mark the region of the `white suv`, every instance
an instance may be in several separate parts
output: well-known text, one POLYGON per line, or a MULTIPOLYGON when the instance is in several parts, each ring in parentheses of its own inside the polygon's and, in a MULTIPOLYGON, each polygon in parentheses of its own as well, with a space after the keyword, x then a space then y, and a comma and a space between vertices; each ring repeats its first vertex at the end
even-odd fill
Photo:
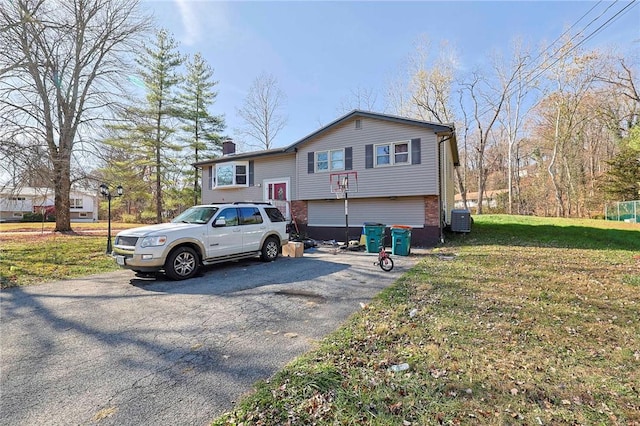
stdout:
POLYGON ((112 254, 119 266, 142 273, 146 272, 163 271, 170 279, 181 280, 193 277, 201 266, 237 259, 259 256, 265 261, 272 261, 276 259, 283 245, 287 244, 289 236, 286 220, 278 208, 266 203, 234 203, 193 206, 178 216, 172 222, 129 229, 117 234, 112 254))

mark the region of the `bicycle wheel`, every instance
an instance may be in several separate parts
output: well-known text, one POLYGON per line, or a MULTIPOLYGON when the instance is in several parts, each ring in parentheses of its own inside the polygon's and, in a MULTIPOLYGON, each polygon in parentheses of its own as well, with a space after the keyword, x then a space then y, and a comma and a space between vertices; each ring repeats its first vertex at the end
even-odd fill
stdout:
POLYGON ((392 258, 387 256, 387 257, 382 258, 379 263, 381 269, 387 272, 391 271, 393 269, 394 265, 392 258))

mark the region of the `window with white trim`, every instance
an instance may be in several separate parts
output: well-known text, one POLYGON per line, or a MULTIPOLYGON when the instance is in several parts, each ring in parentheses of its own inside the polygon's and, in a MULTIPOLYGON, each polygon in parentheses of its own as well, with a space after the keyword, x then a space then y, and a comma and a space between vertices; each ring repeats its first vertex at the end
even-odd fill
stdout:
POLYGON ((244 187, 248 186, 248 162, 231 162, 227 163, 223 163, 215 165, 215 188, 221 188, 244 187))
POLYGON ((345 170, 345 153, 343 148, 338 150, 319 151, 315 153, 316 159, 315 163, 316 167, 316 172, 330 171, 341 170, 345 170))
POLYGON ((70 208, 73 209, 82 209, 83 207, 83 199, 81 198, 70 198, 70 208))
POLYGON ((409 141, 398 142, 383 144, 378 144, 374 146, 375 158, 375 166, 378 167, 393 165, 399 165, 410 164, 410 156, 409 141))

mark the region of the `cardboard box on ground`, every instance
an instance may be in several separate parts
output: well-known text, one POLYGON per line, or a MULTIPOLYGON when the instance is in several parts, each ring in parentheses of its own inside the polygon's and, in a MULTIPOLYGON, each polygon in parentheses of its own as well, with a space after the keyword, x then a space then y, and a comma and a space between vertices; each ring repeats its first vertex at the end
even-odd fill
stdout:
POLYGON ((282 247, 282 255, 288 257, 302 257, 304 250, 304 244, 301 242, 290 242, 282 247))

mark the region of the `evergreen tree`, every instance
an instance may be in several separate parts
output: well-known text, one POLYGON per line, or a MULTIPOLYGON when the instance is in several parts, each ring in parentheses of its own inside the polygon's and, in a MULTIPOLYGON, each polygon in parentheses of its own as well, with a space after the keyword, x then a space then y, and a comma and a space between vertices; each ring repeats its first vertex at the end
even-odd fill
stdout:
POLYGON ((609 171, 602 177, 602 188, 612 199, 620 201, 627 201, 640 199, 640 126, 637 125, 629 131, 629 136, 622 141, 620 151, 614 158, 607 162, 610 166, 609 171))
POLYGON ((169 186, 173 183, 167 180, 171 172, 173 172, 177 164, 176 153, 181 150, 181 146, 175 143, 176 121, 179 111, 176 90, 182 78, 178 71, 184 60, 178 49, 178 43, 164 30, 159 30, 154 41, 150 45, 145 45, 136 60, 139 66, 138 73, 145 87, 146 93, 146 103, 141 107, 133 107, 127 111, 129 126, 126 137, 120 139, 128 145, 133 158, 142 173, 146 173, 143 178, 151 184, 155 202, 156 222, 163 222, 163 185, 169 186))
MULTIPOLYGON (((185 157, 189 163, 198 161, 204 158, 210 157, 220 152, 221 138, 219 134, 225 128, 224 117, 211 115, 209 108, 215 101, 218 93, 213 88, 219 83, 213 79, 213 70, 202 57, 200 53, 196 53, 192 59, 187 64, 187 74, 182 86, 182 92, 180 98, 180 117, 183 123, 182 129, 185 135, 184 139, 187 143, 188 153, 185 157)), ((194 204, 198 204, 199 197, 201 192, 199 181, 198 168, 186 173, 193 175, 193 190, 194 204)))

